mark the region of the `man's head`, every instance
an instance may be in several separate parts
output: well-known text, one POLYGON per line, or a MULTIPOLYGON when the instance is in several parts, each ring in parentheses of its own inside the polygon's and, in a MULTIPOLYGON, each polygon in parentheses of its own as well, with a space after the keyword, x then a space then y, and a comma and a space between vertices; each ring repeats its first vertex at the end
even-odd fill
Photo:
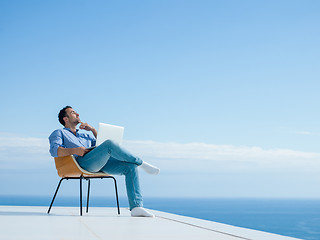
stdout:
POLYGON ((74 111, 71 106, 67 106, 60 110, 58 117, 59 118, 59 122, 64 126, 66 126, 66 123, 70 128, 70 124, 73 125, 78 125, 76 124, 80 123, 79 114, 74 111))

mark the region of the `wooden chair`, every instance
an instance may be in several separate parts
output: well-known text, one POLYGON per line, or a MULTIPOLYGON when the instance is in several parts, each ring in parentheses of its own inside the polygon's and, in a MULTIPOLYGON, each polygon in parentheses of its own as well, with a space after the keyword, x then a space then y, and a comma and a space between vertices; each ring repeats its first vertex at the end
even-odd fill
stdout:
POLYGON ((95 179, 99 178, 102 179, 106 178, 110 178, 114 180, 116 198, 117 204, 118 214, 120 214, 119 202, 118 195, 116 179, 111 175, 100 172, 96 173, 89 172, 81 168, 77 162, 71 154, 70 156, 60 157, 58 157, 54 158, 55 162, 55 164, 58 174, 61 178, 58 185, 54 195, 47 213, 49 214, 54 201, 61 184, 63 180, 75 179, 79 179, 80 181, 80 214, 82 217, 82 180, 84 179, 88 181, 87 205, 86 212, 88 212, 89 204, 90 183, 90 179, 95 179))

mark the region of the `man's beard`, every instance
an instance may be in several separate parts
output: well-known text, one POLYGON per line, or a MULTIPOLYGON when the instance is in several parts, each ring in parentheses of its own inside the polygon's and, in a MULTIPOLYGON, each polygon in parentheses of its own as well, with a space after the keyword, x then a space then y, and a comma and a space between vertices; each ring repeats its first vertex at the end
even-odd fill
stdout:
POLYGON ((75 120, 73 123, 75 125, 77 125, 82 122, 79 120, 75 120))

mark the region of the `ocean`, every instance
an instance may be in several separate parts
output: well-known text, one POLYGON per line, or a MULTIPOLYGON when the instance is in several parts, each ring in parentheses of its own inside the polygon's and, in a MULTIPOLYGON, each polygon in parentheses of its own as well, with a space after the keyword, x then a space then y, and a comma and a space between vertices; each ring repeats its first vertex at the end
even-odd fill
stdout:
MULTIPOLYGON (((309 240, 320 240, 320 199, 244 199, 222 198, 198 199, 200 198, 144 198, 144 206, 147 208, 197 218, 258 230, 309 240)), ((0 205, 44 206, 49 206, 52 196, 44 197, 6 196, 0 196, 0 205)), ((90 197, 90 206, 100 207, 104 206, 111 207, 116 207, 115 198, 95 197, 90 197)), ((78 197, 66 197, 58 196, 53 206, 78 206, 79 202, 78 197)), ((120 198, 120 207, 128 207, 126 198, 120 198)))

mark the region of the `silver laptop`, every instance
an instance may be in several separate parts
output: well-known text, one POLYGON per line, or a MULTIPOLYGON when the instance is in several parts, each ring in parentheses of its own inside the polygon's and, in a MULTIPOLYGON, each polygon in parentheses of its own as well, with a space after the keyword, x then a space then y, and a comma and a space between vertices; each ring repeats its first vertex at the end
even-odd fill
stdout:
POLYGON ((98 146, 106 140, 112 140, 120 145, 122 144, 123 139, 124 127, 107 124, 103 123, 99 123, 97 137, 96 142, 96 146, 98 146))

